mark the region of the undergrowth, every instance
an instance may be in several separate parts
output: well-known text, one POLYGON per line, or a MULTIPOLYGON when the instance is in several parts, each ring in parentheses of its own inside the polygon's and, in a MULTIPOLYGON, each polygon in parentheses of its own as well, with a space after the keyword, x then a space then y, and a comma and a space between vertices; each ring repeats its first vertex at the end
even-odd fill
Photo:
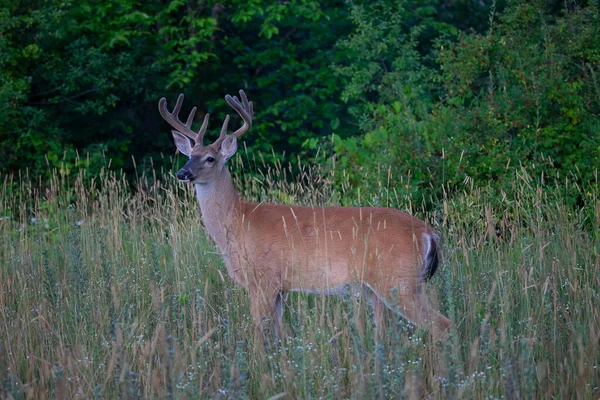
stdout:
POLYGON ((0 393, 7 398, 270 398, 520 398, 600 398, 600 248, 597 235, 600 227, 600 203, 597 182, 584 188, 572 187, 569 179, 532 180, 524 169, 515 170, 510 193, 464 183, 463 189, 438 200, 433 212, 425 212, 415 200, 394 196, 394 179, 379 183, 380 192, 367 197, 349 199, 344 189, 335 190, 330 173, 303 167, 293 179, 291 169, 276 164, 255 175, 236 175, 236 183, 248 199, 293 204, 326 205, 350 204, 395 206, 427 220, 442 234, 444 247, 442 265, 428 288, 431 299, 455 324, 448 341, 433 344, 428 335, 402 320, 392 320, 385 339, 377 342, 370 307, 361 297, 325 297, 295 294, 288 297, 284 319, 286 330, 280 346, 268 345, 265 352, 253 349, 253 332, 247 295, 229 279, 216 249, 205 235, 192 187, 177 183, 172 174, 160 174, 149 180, 143 177, 133 186, 114 172, 104 171, 94 180, 84 183, 83 175, 72 183, 57 172, 51 181, 40 183, 25 177, 4 177, 0 202, 0 393), (565 189, 580 191, 584 206, 575 207, 564 200, 565 189))

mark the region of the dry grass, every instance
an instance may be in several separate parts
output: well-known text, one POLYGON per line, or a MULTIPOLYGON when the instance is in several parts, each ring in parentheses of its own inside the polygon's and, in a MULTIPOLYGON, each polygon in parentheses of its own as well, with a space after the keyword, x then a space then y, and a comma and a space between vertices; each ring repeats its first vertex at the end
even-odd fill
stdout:
MULTIPOLYGON (((596 235, 600 227, 600 203, 597 183, 582 191, 583 208, 570 207, 562 196, 569 181, 531 182, 524 170, 516 171, 510 194, 465 184, 465 192, 439 201, 439 207, 428 217, 444 236, 444 263, 428 289, 442 311, 456 323, 449 341, 433 345, 426 335, 401 321, 393 321, 384 342, 376 343, 369 308, 362 299, 291 295, 285 313, 286 335, 281 346, 269 346, 266 354, 253 350, 252 325, 246 293, 230 281, 215 249, 203 233, 198 207, 190 187, 177 184, 171 175, 139 180, 135 192, 121 177, 106 171, 84 184, 84 170, 73 185, 59 175, 41 185, 26 178, 5 177, 0 199, 0 397, 29 398, 199 398, 319 398, 423 398, 600 398, 600 247, 596 235)), ((298 179, 290 181, 291 170, 277 165, 265 168, 263 175, 239 176, 237 184, 252 199, 301 204, 333 204, 359 202, 330 186, 331 174, 315 169, 302 169, 298 179)), ((398 199, 384 182, 380 192, 360 201, 395 206, 420 214, 410 199, 398 199)))

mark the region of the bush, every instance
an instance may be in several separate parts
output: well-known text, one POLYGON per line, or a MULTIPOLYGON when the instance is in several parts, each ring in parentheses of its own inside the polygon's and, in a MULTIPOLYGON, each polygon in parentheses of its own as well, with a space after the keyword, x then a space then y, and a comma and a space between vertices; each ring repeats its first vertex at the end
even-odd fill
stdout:
POLYGON ((600 14, 595 4, 556 11, 549 0, 530 3, 513 2, 499 18, 492 12, 490 27, 485 34, 473 32, 454 35, 452 30, 447 30, 435 40, 435 53, 424 57, 417 50, 422 28, 418 27, 405 34, 401 28, 406 11, 383 5, 384 12, 368 12, 362 7, 354 7, 355 34, 341 44, 359 55, 358 62, 337 68, 338 73, 346 79, 344 96, 359 100, 363 134, 360 138, 336 139, 333 146, 342 167, 349 169, 348 180, 367 182, 381 180, 383 176, 404 177, 397 189, 410 196, 428 201, 440 197, 443 183, 458 189, 466 178, 478 184, 489 183, 499 189, 504 188, 505 177, 514 173, 512 167, 525 163, 535 175, 575 174, 583 181, 593 180, 593 170, 600 165, 600 89, 597 72, 600 68, 600 14), (382 39, 373 46, 376 37, 382 39))

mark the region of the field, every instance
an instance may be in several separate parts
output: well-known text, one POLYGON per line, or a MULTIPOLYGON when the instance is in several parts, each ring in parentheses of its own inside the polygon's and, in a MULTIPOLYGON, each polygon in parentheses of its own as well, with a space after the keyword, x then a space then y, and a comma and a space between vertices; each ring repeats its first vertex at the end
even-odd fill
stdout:
MULTIPOLYGON (((83 169, 76 180, 57 171, 48 183, 21 177, 4 177, 0 193, 0 397, 7 398, 387 398, 600 398, 600 241, 600 191, 596 182, 583 189, 564 177, 533 182, 524 169, 516 169, 509 190, 504 192, 463 181, 461 190, 436 201, 432 212, 424 212, 420 203, 394 196, 393 184, 382 183, 380 194, 355 200, 357 204, 393 205, 429 221, 443 236, 443 261, 428 287, 430 297, 455 324, 448 341, 434 344, 428 334, 399 319, 392 319, 385 339, 377 341, 369 304, 361 297, 289 296, 284 315, 286 330, 281 345, 267 344, 265 349, 256 349, 246 292, 231 282, 215 248, 204 235, 199 210, 191 187, 179 184, 170 173, 141 178, 134 185, 108 170, 92 180, 83 169), (580 193, 576 205, 566 193, 580 193)), ((298 204, 338 205, 349 194, 330 185, 331 173, 306 168, 297 180, 290 179, 290 169, 275 165, 262 174, 238 178, 236 183, 248 199, 298 204)))

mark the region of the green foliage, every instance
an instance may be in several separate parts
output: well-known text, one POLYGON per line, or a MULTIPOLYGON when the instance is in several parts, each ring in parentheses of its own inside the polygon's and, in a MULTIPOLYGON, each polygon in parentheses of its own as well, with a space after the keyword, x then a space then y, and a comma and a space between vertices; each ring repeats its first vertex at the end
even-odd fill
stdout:
POLYGON ((600 103, 597 96, 599 86, 594 74, 600 64, 594 56, 600 48, 600 14, 594 5, 572 11, 554 21, 544 11, 544 2, 514 5, 486 35, 462 35, 456 44, 443 43, 438 55, 446 94, 440 114, 446 113, 445 118, 459 121, 452 139, 441 137, 443 147, 448 150, 447 166, 457 165, 459 157, 463 156, 464 173, 477 179, 496 181, 504 178, 508 163, 534 163, 541 167, 538 173, 552 174, 553 170, 573 172, 580 171, 583 179, 590 179, 595 166, 600 165, 600 136, 599 129, 600 103), (584 53, 580 51, 581 42, 590 44, 584 53))
MULTIPOLYGON (((359 126, 352 120, 362 113, 353 110, 358 98, 345 96, 349 104, 338 102, 343 91, 349 93, 331 65, 340 65, 359 49, 335 45, 351 32, 352 22, 361 20, 356 15, 350 19, 351 5, 340 0, 325 1, 299 0, 281 2, 249 1, 206 2, 111 0, 106 2, 62 0, 11 0, 0 8, 0 124, 0 156, 4 160, 0 172, 6 173, 28 168, 33 175, 48 174, 50 169, 58 168, 65 172, 85 164, 92 175, 105 165, 133 172, 132 154, 140 163, 137 168, 154 168, 165 162, 160 153, 174 151, 168 129, 155 110, 159 97, 175 98, 182 91, 188 96, 183 113, 196 104, 201 112, 213 113, 211 128, 215 131, 228 109, 222 96, 245 87, 255 104, 256 115, 252 134, 244 138, 250 150, 263 150, 273 158, 313 155, 323 140, 333 134, 344 139, 356 136, 359 126)), ((416 46, 421 54, 429 53, 435 37, 442 33, 454 34, 458 28, 481 27, 482 6, 477 2, 451 3, 429 0, 425 2, 404 2, 406 20, 394 19, 399 28, 417 31, 411 38, 394 43, 394 27, 389 24, 384 46, 399 50, 416 46)), ((372 73, 361 68, 350 71, 358 77, 372 73)))
POLYGON ((297 1, 266 6, 259 25, 247 23, 240 28, 248 30, 249 34, 232 37, 232 60, 247 71, 247 81, 253 86, 258 98, 255 102, 257 124, 246 140, 254 150, 261 149, 268 155, 273 146, 279 152, 303 153, 301 145, 306 139, 323 137, 331 132, 332 126, 339 127, 347 131, 346 136, 354 133, 343 104, 331 100, 338 97, 341 89, 337 80, 330 69, 330 65, 339 59, 341 51, 335 47, 336 41, 350 30, 346 7, 340 2, 297 1))
MULTIPOLYGON (((380 1, 366 6, 353 6, 352 18, 356 26, 355 33, 340 44, 352 58, 351 64, 336 66, 336 73, 347 80, 342 97, 347 101, 355 100, 357 104, 351 109, 354 117, 360 119, 360 127, 366 133, 360 138, 351 138, 344 140, 334 139, 334 149, 339 157, 339 165, 349 171, 347 178, 352 186, 360 186, 363 191, 371 192, 377 189, 370 183, 377 180, 374 174, 400 176, 416 175, 418 186, 431 179, 427 170, 434 148, 426 122, 434 106, 437 88, 435 80, 436 72, 424 62, 424 56, 417 50, 421 35, 429 25, 426 18, 422 23, 407 28, 404 22, 429 13, 417 7, 415 11, 410 11, 410 7, 403 4, 380 1)), ((449 25, 436 24, 440 34, 454 31, 449 25)), ((414 185, 398 185, 399 190, 414 190, 414 185)))
POLYGON ((90 153, 88 160, 100 162, 94 166, 100 167, 103 152, 109 152, 114 167, 122 167, 129 156, 134 126, 131 108, 122 106, 141 92, 135 88, 144 83, 151 71, 148 65, 136 65, 136 58, 142 51, 129 45, 135 36, 142 36, 141 30, 148 25, 148 19, 132 9, 134 2, 105 2, 101 4, 82 2, 36 2, 16 1, 12 7, 2 8, 0 27, 0 53, 6 54, 0 62, 0 74, 4 77, 0 94, 4 117, 0 129, 3 156, 6 162, 1 169, 6 172, 27 167, 36 175, 44 172, 46 165, 63 169, 78 165, 76 149, 90 153))
POLYGON ((245 87, 255 104, 256 116, 252 132, 244 138, 247 148, 279 159, 287 157, 309 162, 335 153, 336 167, 345 168, 337 183, 375 194, 381 189, 372 183, 383 179, 395 183, 396 194, 431 200, 439 197, 443 182, 455 187, 466 179, 495 182, 500 189, 510 168, 521 163, 535 165, 534 174, 577 173, 585 180, 600 162, 599 10, 596 2, 559 2, 547 0, 499 2, 390 1, 356 2, 300 0, 275 3, 257 1, 199 2, 169 1, 164 3, 127 0, 96 1, 41 1, 14 0, 0 7, 0 142, 1 173, 14 173, 27 167, 35 177, 57 167, 63 173, 85 166, 91 177, 104 167, 123 168, 127 173, 161 167, 174 150, 169 130, 156 111, 157 100, 164 95, 172 103, 180 91, 187 94, 183 115, 195 104, 201 113, 212 112, 211 131, 217 130, 225 113, 230 111, 222 96, 245 87))
POLYGON ((531 165, 533 174, 575 173, 584 181, 592 179, 592 173, 600 164, 600 88, 597 77, 600 46, 600 15, 596 3, 555 11, 551 1, 531 2, 514 2, 499 17, 492 13, 490 27, 485 34, 474 32, 453 35, 451 30, 441 31, 434 44, 435 52, 424 56, 417 51, 422 25, 405 32, 401 27, 410 14, 403 8, 393 7, 382 1, 371 7, 355 6, 352 16, 356 26, 354 34, 341 45, 349 49, 357 60, 336 69, 345 79, 344 99, 358 98, 360 106, 354 108, 355 115, 361 118, 362 137, 335 141, 334 145, 341 167, 351 168, 347 179, 368 187, 369 183, 390 174, 410 181, 397 189, 420 198, 440 197, 442 184, 456 185, 467 178, 480 182, 493 182, 501 189, 512 166, 523 164, 531 165))
POLYGON ((204 2, 141 2, 132 0, 90 1, 36 1, 16 0, 0 9, 0 110, 3 116, 0 126, 1 157, 5 160, 0 172, 13 172, 28 167, 33 174, 47 173, 48 166, 66 170, 77 165, 77 151, 90 154, 91 169, 97 171, 105 164, 104 155, 111 159, 111 167, 133 171, 132 154, 139 160, 151 157, 160 164, 160 152, 174 152, 168 128, 155 110, 158 99, 164 96, 172 101, 182 91, 187 95, 184 113, 196 104, 202 112, 213 112, 211 127, 216 130, 226 112, 231 112, 223 100, 224 95, 245 88, 257 107, 253 134, 247 137, 249 148, 270 150, 273 144, 281 151, 298 153, 305 138, 329 133, 331 121, 337 121, 334 126, 349 125, 342 106, 330 100, 337 98, 341 89, 329 68, 340 52, 334 43, 348 32, 347 10, 340 1, 321 2, 306 0, 275 3, 254 1, 204 2))

